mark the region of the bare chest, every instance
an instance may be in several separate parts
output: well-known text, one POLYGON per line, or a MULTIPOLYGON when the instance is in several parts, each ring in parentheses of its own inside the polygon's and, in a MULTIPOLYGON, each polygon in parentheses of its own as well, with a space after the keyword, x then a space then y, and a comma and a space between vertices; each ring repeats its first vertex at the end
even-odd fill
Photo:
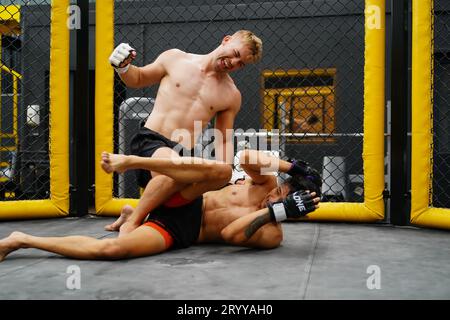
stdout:
POLYGON ((198 66, 194 66, 188 63, 184 63, 179 66, 174 66, 173 70, 171 69, 168 77, 166 77, 163 85, 171 92, 172 96, 178 97, 182 101, 189 103, 192 107, 193 112, 211 113, 214 114, 228 108, 232 102, 230 97, 232 93, 233 87, 227 79, 219 79, 204 74, 198 66))
POLYGON ((250 208, 258 207, 264 197, 265 193, 261 187, 253 185, 231 185, 226 188, 224 195, 224 205, 228 207, 252 207, 250 208))
POLYGON ((260 209, 260 205, 264 198, 266 193, 260 188, 252 186, 233 185, 225 188, 219 191, 208 193, 204 214, 204 218, 208 226, 213 226, 220 230, 234 220, 245 215, 260 209))

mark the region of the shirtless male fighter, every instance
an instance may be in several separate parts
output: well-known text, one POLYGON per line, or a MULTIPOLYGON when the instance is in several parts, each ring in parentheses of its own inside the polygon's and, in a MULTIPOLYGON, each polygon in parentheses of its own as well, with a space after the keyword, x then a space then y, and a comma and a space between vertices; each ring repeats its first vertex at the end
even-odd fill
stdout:
MULTIPOLYGON (((181 156, 174 149, 192 150, 200 132, 195 132, 195 124, 200 124, 202 131, 216 114, 215 129, 221 133, 222 140, 217 135, 214 141, 216 160, 232 164, 233 153, 233 137, 230 129, 233 129, 234 119, 241 107, 241 94, 228 73, 241 69, 247 64, 259 62, 262 55, 262 41, 249 30, 240 30, 231 35, 225 36, 219 46, 211 52, 203 55, 184 52, 177 49, 170 49, 160 54, 153 63, 138 68, 130 63, 136 58, 136 51, 128 44, 123 43, 116 47, 109 59, 111 64, 127 87, 134 88, 143 88, 159 83, 159 86, 154 107, 144 126, 131 142, 131 154, 150 158, 171 158, 181 156)), ((165 201, 171 196, 185 187, 179 182, 175 183, 174 179, 155 171, 144 170, 137 170, 138 185, 144 189, 139 202, 126 223, 119 218, 116 222, 105 227, 108 230, 120 230, 121 235, 127 233, 138 227, 148 213, 165 201), (159 182, 148 185, 151 178, 159 182)), ((132 208, 124 207, 122 211, 130 212, 132 208)), ((204 191, 210 190, 208 185, 204 185, 204 191)))
POLYGON ((189 158, 184 158, 177 164, 166 158, 152 158, 102 153, 102 167, 108 173, 140 168, 159 172, 186 186, 181 192, 182 196, 191 202, 177 207, 163 205, 155 209, 143 224, 131 232, 116 238, 106 239, 99 239, 83 236, 49 237, 38 237, 14 231, 9 237, 0 240, 0 261, 13 251, 22 248, 35 248, 78 259, 96 259, 109 260, 130 258, 158 254, 173 248, 184 248, 196 243, 221 243, 265 249, 277 248, 283 239, 282 228, 280 222, 289 218, 301 217, 315 210, 318 206, 322 181, 318 173, 303 162, 287 162, 255 150, 246 150, 240 155, 241 166, 252 179, 243 184, 227 186, 219 190, 215 190, 219 184, 227 184, 231 175, 231 167, 225 163, 204 159, 194 162, 189 158), (279 186, 274 175, 261 175, 261 168, 276 161, 280 171, 292 176, 279 186), (202 188, 196 188, 197 183, 210 183, 213 190, 202 194, 202 188))

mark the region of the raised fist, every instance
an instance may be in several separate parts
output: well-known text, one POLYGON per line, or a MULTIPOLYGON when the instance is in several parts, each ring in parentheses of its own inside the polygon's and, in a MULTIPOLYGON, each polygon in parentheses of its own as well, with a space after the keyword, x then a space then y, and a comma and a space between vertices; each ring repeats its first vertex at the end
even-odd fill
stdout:
POLYGON ((120 74, 127 72, 131 62, 135 59, 136 55, 136 51, 127 43, 120 43, 114 50, 110 56, 109 59, 110 64, 114 67, 116 71, 120 74))

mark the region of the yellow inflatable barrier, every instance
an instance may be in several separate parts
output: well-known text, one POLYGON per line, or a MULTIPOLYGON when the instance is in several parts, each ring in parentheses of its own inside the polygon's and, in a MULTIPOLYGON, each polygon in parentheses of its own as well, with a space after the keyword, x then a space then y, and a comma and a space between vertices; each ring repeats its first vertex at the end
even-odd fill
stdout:
POLYGON ((70 4, 69 0, 52 1, 51 14, 50 67, 50 128, 49 132, 50 138, 50 160, 50 199, 46 200, 38 200, 8 201, 0 202, 0 219, 22 219, 67 216, 69 209, 69 30, 66 23, 67 19, 67 8, 70 4))
POLYGON ((450 209, 432 207, 432 158, 433 154, 432 145, 433 140, 432 133, 432 121, 433 107, 432 103, 433 83, 432 55, 434 51, 432 27, 434 23, 433 14, 433 0, 413 0, 412 7, 413 16, 412 35, 412 154, 411 177, 411 223, 422 226, 450 229, 450 209))
POLYGON ((100 164, 101 151, 113 152, 113 118, 114 120, 113 108, 114 72, 108 61, 109 56, 114 47, 114 1, 109 0, 107 1, 97 1, 96 6, 96 67, 95 90, 96 94, 95 101, 95 184, 95 203, 96 213, 100 215, 118 215, 123 205, 128 204, 136 207, 137 199, 121 199, 113 198, 113 177, 102 170, 100 164))
POLYGON ((383 199, 384 181, 384 125, 385 101, 385 0, 367 0, 365 4, 365 56, 364 79, 364 128, 363 151, 364 185, 364 203, 321 203, 319 209, 309 214, 307 220, 324 220, 358 222, 375 222, 384 218, 384 203, 383 199))

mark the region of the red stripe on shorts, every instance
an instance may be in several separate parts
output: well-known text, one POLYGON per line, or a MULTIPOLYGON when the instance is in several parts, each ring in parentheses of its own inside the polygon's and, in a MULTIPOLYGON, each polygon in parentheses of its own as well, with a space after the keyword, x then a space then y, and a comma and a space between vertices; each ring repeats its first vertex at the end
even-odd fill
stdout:
POLYGON ((159 225, 155 223, 150 221, 143 224, 146 226, 148 226, 159 232, 163 237, 165 241, 166 247, 166 249, 168 249, 173 245, 174 241, 173 237, 162 227, 159 225))
POLYGON ((183 197, 180 192, 177 192, 167 201, 164 203, 164 206, 171 208, 175 207, 179 207, 187 204, 192 202, 194 200, 188 200, 183 197))

